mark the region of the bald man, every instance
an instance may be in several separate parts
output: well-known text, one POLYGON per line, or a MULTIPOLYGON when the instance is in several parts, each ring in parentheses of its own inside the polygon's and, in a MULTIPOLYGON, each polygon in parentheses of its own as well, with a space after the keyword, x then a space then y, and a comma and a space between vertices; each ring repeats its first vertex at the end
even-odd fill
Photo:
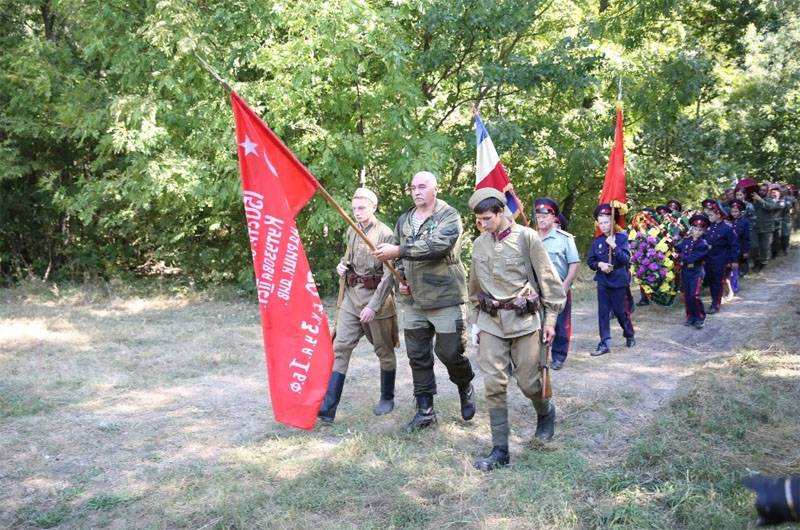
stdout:
MULTIPOLYGON (((392 292, 394 281, 388 268, 374 258, 367 244, 350 227, 346 234, 346 252, 336 269, 345 282, 345 289, 341 304, 337 309, 336 335, 333 343, 334 363, 328 389, 318 415, 323 423, 333 423, 336 414, 352 352, 362 337, 366 336, 379 360, 381 392, 379 400, 372 413, 379 416, 393 411, 396 367, 395 347, 399 340, 396 312, 392 292)), ((353 214, 361 229, 374 244, 392 242, 394 238, 392 230, 375 217, 378 201, 376 194, 367 188, 357 188, 352 199, 353 214)))
POLYGON ((431 172, 424 171, 413 175, 409 189, 414 206, 402 214, 396 223, 393 242, 379 245, 374 255, 380 261, 398 259, 398 267, 406 281, 398 287, 404 307, 404 336, 413 378, 417 412, 407 426, 407 431, 413 432, 435 424, 437 420, 433 405, 433 396, 437 391, 434 373, 434 353, 446 367, 450 380, 458 387, 462 419, 471 420, 475 413, 474 389, 471 382, 474 377, 473 369, 466 355, 465 305, 467 298, 465 269, 460 259, 463 229, 458 211, 437 197, 438 187, 436 178, 431 172))

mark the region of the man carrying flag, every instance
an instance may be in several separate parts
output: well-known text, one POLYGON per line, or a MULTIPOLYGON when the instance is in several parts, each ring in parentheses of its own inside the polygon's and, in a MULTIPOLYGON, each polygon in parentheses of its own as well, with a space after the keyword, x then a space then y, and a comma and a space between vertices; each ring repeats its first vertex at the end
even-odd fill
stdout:
POLYGON ((294 217, 320 187, 318 182, 235 92, 230 92, 234 112, 246 222, 253 258, 273 412, 277 421, 303 429, 312 430, 330 378, 333 357, 328 323, 303 247, 294 217))
POLYGON ((594 278, 597 283, 598 297, 598 320, 600 340, 596 349, 591 355, 596 356, 611 352, 610 316, 612 310, 622 328, 627 347, 632 347, 636 344, 631 316, 632 304, 632 296, 630 292, 630 273, 628 269, 630 261, 630 253, 627 236, 622 228, 625 224, 625 214, 627 210, 627 197, 624 167, 624 150, 622 105, 618 104, 616 111, 616 123, 614 144, 612 148, 599 203, 594 213, 596 224, 595 235, 587 261, 590 268, 597 273, 594 278))

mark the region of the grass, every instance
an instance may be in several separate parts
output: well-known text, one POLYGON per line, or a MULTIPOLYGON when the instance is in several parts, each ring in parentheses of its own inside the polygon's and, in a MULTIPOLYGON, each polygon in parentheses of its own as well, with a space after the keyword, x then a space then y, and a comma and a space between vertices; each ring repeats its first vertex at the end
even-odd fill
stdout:
MULTIPOLYGON (((528 443, 534 423, 531 406, 512 388, 512 466, 486 475, 471 468, 472 461, 489 450, 489 430, 484 413, 468 424, 458 419, 457 396, 440 372, 439 426, 412 436, 400 431, 413 412, 407 395, 399 396, 395 413, 377 418, 370 413, 377 390, 374 359, 364 344, 354 358, 335 426, 310 432, 298 432, 275 424, 265 403, 264 371, 256 309, 251 303, 165 295, 83 293, 64 288, 57 292, 3 292, 6 307, 0 306, 0 369, 6 375, 0 385, 0 526, 14 528, 193 528, 216 529, 283 528, 356 528, 727 529, 754 527, 753 495, 739 484, 746 473, 800 474, 798 399, 800 392, 800 360, 793 320, 772 321, 763 334, 753 334, 738 350, 701 362, 654 415, 635 416, 624 435, 613 437, 621 412, 637 412, 644 394, 637 386, 614 392, 597 391, 560 397, 562 416, 557 441, 545 447, 528 443), (616 443, 613 451, 597 451, 586 439, 596 436, 616 443)), ((576 364, 571 375, 591 381, 591 368, 576 364)), ((795 312, 789 302, 779 313, 795 312)))

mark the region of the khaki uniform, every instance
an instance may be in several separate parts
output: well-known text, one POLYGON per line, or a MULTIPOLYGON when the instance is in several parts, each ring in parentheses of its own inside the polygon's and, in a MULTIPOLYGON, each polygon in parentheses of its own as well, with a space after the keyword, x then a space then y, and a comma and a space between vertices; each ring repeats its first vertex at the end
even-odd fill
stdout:
MULTIPOLYGON (((399 341, 397 320, 394 299, 392 293, 394 281, 389 270, 373 257, 367 244, 350 228, 345 236, 348 243, 349 253, 342 258, 341 263, 353 265, 348 274, 353 285, 346 285, 342 302, 338 309, 336 328, 336 336, 333 343, 334 357, 333 371, 346 374, 352 352, 360 339, 364 334, 373 346, 380 363, 381 370, 396 370, 395 348, 399 341), (370 307, 376 314, 375 319, 367 323, 360 322, 359 316, 364 307, 370 307), (380 277, 377 287, 373 289, 369 281, 375 281, 380 277)), ((394 237, 390 228, 378 220, 363 230, 373 244, 392 243, 394 237)))
MULTIPOLYGON (((538 234, 529 228, 513 223, 508 234, 499 238, 494 234, 484 233, 475 240, 469 282, 469 300, 477 307, 480 292, 501 303, 508 303, 519 297, 525 297, 535 292, 539 294, 544 313, 544 325, 555 326, 558 315, 566 303, 566 295, 561 281, 538 234), (529 268, 531 266, 537 285, 531 285, 529 268)), ((538 313, 519 315, 513 310, 499 309, 496 316, 479 310, 475 321, 480 330, 479 353, 479 365, 484 374, 485 389, 492 427, 494 445, 507 445, 508 432, 507 413, 507 387, 512 375, 525 396, 531 400, 538 415, 546 415, 550 407, 549 400, 541 399, 540 354, 540 331, 543 324, 538 313)))
POLYGON ((762 266, 770 258, 776 214, 779 214, 782 207, 773 199, 769 197, 765 197, 762 201, 755 200, 753 204, 756 212, 756 221, 755 225, 751 227, 751 253, 756 268, 762 266))
POLYGON ((400 255, 397 265, 409 285, 411 295, 399 297, 405 307, 404 334, 414 385, 414 396, 437 394, 434 372, 434 352, 446 367, 451 381, 462 390, 468 388, 475 375, 466 354, 465 310, 463 305, 466 301, 466 275, 460 256, 463 231, 459 212, 443 201, 437 200, 433 213, 415 230, 413 222, 414 207, 403 213, 398 220, 394 233, 394 243, 400 247, 400 255))

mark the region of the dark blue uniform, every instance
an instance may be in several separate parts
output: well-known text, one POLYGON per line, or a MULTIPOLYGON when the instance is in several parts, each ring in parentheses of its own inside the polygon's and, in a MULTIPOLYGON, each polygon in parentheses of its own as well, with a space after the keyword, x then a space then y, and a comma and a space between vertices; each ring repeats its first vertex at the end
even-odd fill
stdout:
POLYGON ((706 314, 700 294, 704 275, 704 260, 708 257, 709 247, 705 239, 695 239, 688 237, 680 241, 677 247, 681 262, 681 280, 685 303, 687 324, 702 327, 706 314))
POLYGON ((718 311, 720 307, 724 280, 725 282, 727 264, 738 263, 739 255, 739 243, 733 228, 722 221, 711 224, 704 236, 709 246, 709 250, 705 265, 705 270, 712 299, 711 303, 712 313, 718 311))
POLYGON ((607 274, 599 270, 598 264, 602 262, 609 263, 609 246, 606 241, 606 236, 601 234, 593 240, 587 261, 589 267, 596 272, 594 279, 597 283, 598 297, 598 319, 600 339, 601 344, 610 349, 610 313, 613 312, 623 330, 624 338, 634 338, 634 331, 630 315, 631 309, 630 299, 627 295, 629 290, 630 276, 629 270, 630 254, 627 232, 619 232, 614 235, 616 246, 612 254, 611 264, 614 268, 612 272, 607 274))
POLYGON ((750 223, 743 211, 741 218, 732 220, 732 227, 736 235, 739 246, 739 252, 738 256, 739 270, 731 272, 731 287, 734 293, 739 292, 739 284, 738 280, 740 275, 743 276, 748 272, 748 260, 744 254, 749 254, 750 248, 750 223))

